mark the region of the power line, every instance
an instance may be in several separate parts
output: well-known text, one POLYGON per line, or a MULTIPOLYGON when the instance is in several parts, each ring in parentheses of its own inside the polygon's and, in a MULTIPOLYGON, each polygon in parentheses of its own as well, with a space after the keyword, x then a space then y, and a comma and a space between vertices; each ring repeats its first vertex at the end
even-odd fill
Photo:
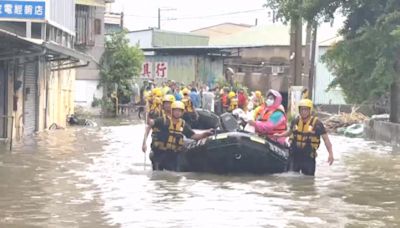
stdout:
POLYGON ((185 17, 177 18, 180 19, 203 19, 216 17, 225 16, 233 15, 238 14, 248 13, 253 12, 267 10, 265 9, 252 9, 254 10, 238 11, 230 12, 218 14, 213 15, 201 16, 185 17))
MULTIPOLYGON (((216 17, 227 16, 231 15, 249 13, 254 12, 268 10, 265 8, 261 9, 257 9, 241 11, 236 11, 223 13, 210 15, 200 16, 183 17, 179 17, 173 19, 175 20, 182 20, 201 19, 206 19, 216 17)), ((141 15, 131 14, 125 14, 125 16, 131 17, 150 18, 157 18, 159 17, 141 15)))

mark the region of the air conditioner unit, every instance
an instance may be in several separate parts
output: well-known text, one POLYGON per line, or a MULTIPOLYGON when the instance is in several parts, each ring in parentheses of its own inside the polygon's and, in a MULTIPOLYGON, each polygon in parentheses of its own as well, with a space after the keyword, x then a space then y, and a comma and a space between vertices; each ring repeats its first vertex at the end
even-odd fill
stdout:
POLYGON ((276 66, 272 66, 271 68, 271 72, 273 76, 277 76, 279 72, 278 71, 278 67, 276 66))

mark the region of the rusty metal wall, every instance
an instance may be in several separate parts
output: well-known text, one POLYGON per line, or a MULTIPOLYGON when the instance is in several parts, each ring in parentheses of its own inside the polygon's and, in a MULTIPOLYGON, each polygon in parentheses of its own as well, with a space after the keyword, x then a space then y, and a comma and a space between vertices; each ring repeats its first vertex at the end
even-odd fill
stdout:
POLYGON ((222 58, 220 58, 205 56, 183 55, 173 56, 146 56, 146 62, 153 62, 152 71, 154 74, 155 70, 155 62, 164 62, 168 63, 168 78, 165 80, 173 80, 187 84, 193 82, 197 80, 201 82, 205 83, 209 85, 213 85, 218 77, 223 77, 223 62, 222 58))
POLYGON ((201 56, 203 57, 198 57, 198 77, 200 82, 206 83, 209 87, 213 87, 219 78, 223 78, 223 69, 224 71, 223 64, 223 59, 219 57, 201 56))
POLYGON ((152 72, 155 72, 155 63, 158 62, 167 62, 168 64, 168 80, 174 80, 178 82, 189 83, 195 80, 195 64, 196 58, 197 57, 193 56, 188 55, 190 56, 146 56, 145 61, 151 62, 153 63, 153 67, 152 72))

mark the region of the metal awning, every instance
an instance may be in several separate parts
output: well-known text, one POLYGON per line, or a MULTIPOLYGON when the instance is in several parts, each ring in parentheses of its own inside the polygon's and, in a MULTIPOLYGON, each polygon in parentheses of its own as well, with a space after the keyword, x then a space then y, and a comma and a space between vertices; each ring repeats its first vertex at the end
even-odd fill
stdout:
POLYGON ((72 58, 72 59, 79 60, 87 62, 88 61, 92 61, 96 63, 98 62, 92 57, 86 54, 73 49, 64 47, 60 45, 53 43, 44 42, 42 45, 44 47, 48 50, 48 53, 56 56, 72 58))
POLYGON ((38 39, 30 39, 22 37, 10 32, 4 30, 0 30, 0 60, 12 59, 21 57, 40 56, 45 56, 50 61, 60 59, 68 59, 74 61, 74 63, 82 62, 87 63, 91 61, 98 64, 96 60, 92 57, 86 54, 70 48, 64 47, 55 43, 49 42, 44 42, 38 39))

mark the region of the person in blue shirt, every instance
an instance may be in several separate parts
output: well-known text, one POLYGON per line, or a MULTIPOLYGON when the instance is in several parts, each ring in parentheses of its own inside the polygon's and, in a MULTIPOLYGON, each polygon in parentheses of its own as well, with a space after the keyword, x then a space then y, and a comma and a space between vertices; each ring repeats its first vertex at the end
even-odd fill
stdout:
POLYGON ((196 108, 200 108, 201 107, 201 103, 200 96, 196 89, 197 88, 192 88, 190 93, 189 95, 194 107, 196 108))

